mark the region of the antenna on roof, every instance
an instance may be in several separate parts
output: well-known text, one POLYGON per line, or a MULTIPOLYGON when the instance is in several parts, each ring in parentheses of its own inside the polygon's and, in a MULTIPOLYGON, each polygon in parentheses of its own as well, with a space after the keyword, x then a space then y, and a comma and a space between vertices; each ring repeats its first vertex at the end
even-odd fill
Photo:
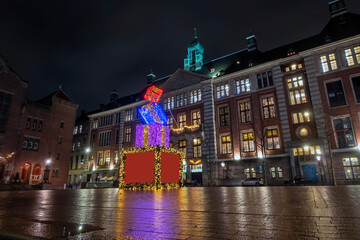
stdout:
POLYGON ((194 38, 197 38, 197 30, 195 26, 194 29, 194 38))

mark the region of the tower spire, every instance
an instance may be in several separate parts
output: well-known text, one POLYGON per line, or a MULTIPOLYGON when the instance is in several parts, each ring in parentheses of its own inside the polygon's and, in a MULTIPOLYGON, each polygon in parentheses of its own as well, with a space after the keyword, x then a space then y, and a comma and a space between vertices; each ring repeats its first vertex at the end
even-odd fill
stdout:
POLYGON ((195 26, 194 29, 194 38, 197 38, 197 30, 195 26))

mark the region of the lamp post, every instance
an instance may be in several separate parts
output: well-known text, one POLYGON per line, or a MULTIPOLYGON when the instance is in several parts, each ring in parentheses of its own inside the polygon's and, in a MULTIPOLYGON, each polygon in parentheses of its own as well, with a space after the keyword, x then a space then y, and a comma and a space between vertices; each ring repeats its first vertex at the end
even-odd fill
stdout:
POLYGON ((46 165, 44 171, 43 183, 49 183, 49 179, 50 167, 51 160, 49 159, 46 160, 46 165))

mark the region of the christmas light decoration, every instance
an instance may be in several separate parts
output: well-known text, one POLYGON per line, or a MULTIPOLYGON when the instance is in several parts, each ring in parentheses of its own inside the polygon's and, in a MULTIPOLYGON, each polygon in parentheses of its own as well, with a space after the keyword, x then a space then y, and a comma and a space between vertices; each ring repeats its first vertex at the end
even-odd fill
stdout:
POLYGON ((177 188, 182 186, 182 173, 184 157, 182 152, 172 148, 163 147, 155 146, 147 146, 149 147, 135 148, 130 148, 121 150, 119 173, 119 188, 124 189, 131 189, 135 190, 140 189, 164 189, 177 188), (126 171, 125 173, 127 155, 135 153, 147 153, 150 152, 154 152, 154 175, 153 182, 149 182, 127 183, 125 182, 126 176, 126 171), (180 156, 179 157, 179 165, 178 169, 179 175, 178 182, 174 183, 175 182, 162 182, 161 176, 162 168, 162 153, 168 153, 180 156))
POLYGON ((163 90, 158 88, 157 87, 153 85, 154 86, 149 87, 146 92, 144 96, 145 101, 146 100, 148 100, 153 103, 154 103, 159 101, 161 96, 163 92, 163 90))
POLYGON ((153 123, 155 124, 143 125, 137 125, 136 128, 135 143, 135 147, 157 146, 162 146, 169 147, 170 143, 170 130, 168 127, 160 125, 161 124, 153 123))
POLYGON ((157 104, 163 91, 151 85, 147 90, 144 98, 152 102, 139 108, 139 112, 143 119, 146 125, 136 125, 136 131, 135 148, 122 149, 120 158, 119 177, 119 189, 160 189, 177 188, 182 186, 182 173, 184 157, 182 152, 169 147, 170 143, 170 131, 169 127, 165 126, 167 122, 167 117, 161 106, 157 104))
POLYGON ((173 128, 170 130, 177 134, 183 133, 185 130, 194 131, 198 130, 200 127, 200 125, 194 125, 190 126, 186 126, 179 128, 173 128))

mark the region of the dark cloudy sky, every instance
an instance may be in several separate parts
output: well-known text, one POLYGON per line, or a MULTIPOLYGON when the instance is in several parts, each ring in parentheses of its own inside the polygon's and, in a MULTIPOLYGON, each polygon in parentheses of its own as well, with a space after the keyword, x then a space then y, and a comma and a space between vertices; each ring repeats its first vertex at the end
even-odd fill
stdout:
MULTIPOLYGON (((0 1, 0 52, 19 75, 30 83, 28 95, 30 99, 37 99, 57 89, 59 85, 80 105, 78 109, 92 110, 97 108, 100 103, 108 103, 109 93, 115 87, 122 96, 134 93, 144 87, 146 77, 151 67, 157 77, 169 75, 183 66, 183 61, 187 53, 187 46, 193 38, 193 27, 197 26, 199 39, 205 49, 205 58, 210 60, 247 47, 245 38, 250 29, 257 35, 259 50, 267 50, 289 42, 301 39, 318 33, 330 18, 327 4, 329 0, 254 0, 250 1, 240 0, 195 0, 150 0, 134 1, 106 0, 102 1, 74 0, 51 1, 47 0, 20 1, 16 0, 0 1)), ((346 0, 348 10, 360 14, 360 0, 346 0)))

